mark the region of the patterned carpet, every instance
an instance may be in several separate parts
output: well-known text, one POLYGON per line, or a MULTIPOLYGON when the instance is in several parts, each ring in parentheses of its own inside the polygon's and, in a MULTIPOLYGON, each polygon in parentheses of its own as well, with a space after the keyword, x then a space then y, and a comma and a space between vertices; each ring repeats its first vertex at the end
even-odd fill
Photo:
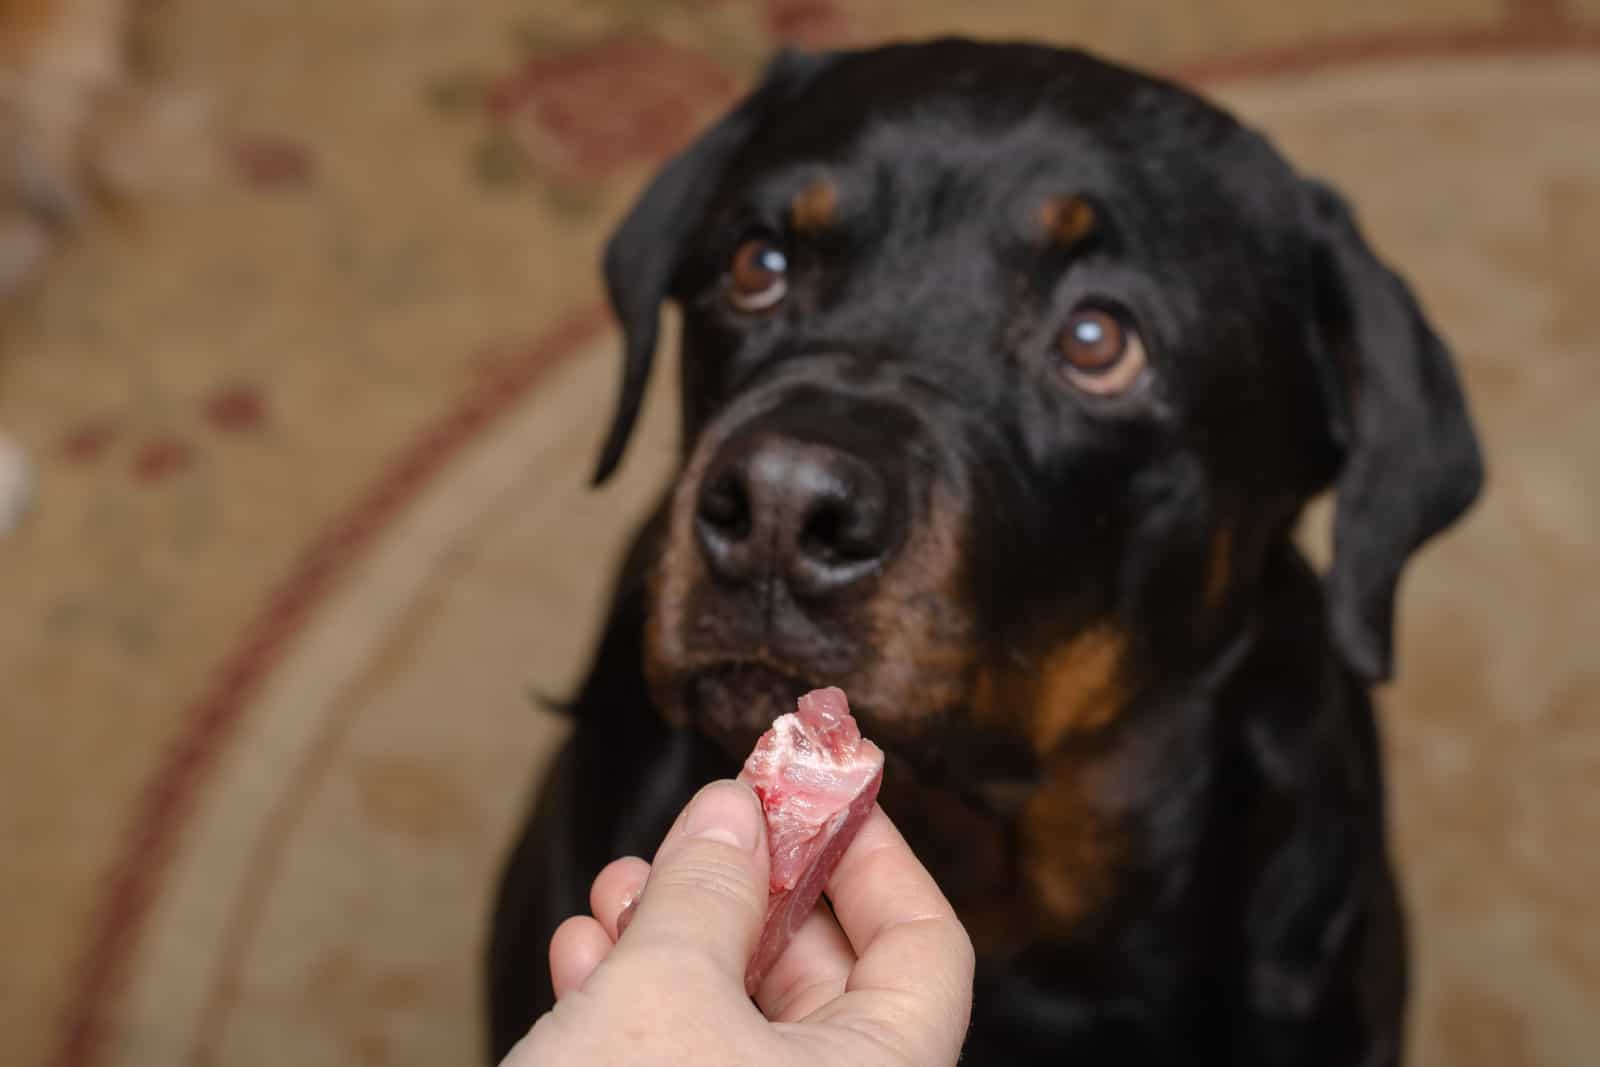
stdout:
POLYGON ((1492 460, 1493 490, 1468 524, 1427 553, 1404 587, 1400 680, 1384 696, 1395 822, 1418 954, 1414 1063, 1455 1067, 1579 1067, 1600 1049, 1600 669, 1590 651, 1600 599, 1600 431, 1586 415, 1600 387, 1600 320, 1590 304, 1600 176, 1600 0, 1433 0, 1331 4, 1135 2, 734 0, 350 0, 321 4, 164 0, 150 12, 142 58, 162 77, 209 93, 217 106, 212 161, 177 193, 95 222, 64 250, 0 335, 0 427, 29 446, 41 470, 34 510, 0 549, 0 1063, 60 1067, 474 1063, 478 1053, 477 965, 495 863, 560 726, 529 699, 571 685, 597 625, 600 593, 622 536, 668 470, 673 415, 660 389, 622 479, 599 495, 582 488, 614 379, 614 347, 593 266, 600 239, 655 163, 738 91, 776 42, 849 43, 950 31, 1078 43, 1194 80, 1273 134, 1292 156, 1350 191, 1380 247, 1404 266, 1459 353, 1492 460))

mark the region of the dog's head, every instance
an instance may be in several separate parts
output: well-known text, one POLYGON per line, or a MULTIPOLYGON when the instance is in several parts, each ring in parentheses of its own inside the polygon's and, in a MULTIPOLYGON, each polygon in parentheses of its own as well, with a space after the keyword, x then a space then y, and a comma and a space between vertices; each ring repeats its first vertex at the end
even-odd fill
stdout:
POLYGON ((1468 507, 1481 480, 1479 454, 1449 356, 1404 284, 1371 253, 1337 195, 1296 175, 1260 137, 1184 90, 1063 50, 947 41, 845 54, 779 57, 751 96, 659 174, 615 236, 606 255, 606 278, 627 339, 621 403, 599 467, 603 479, 621 459, 649 372, 663 300, 682 306, 684 465, 667 513, 652 585, 647 670, 662 707, 741 751, 801 690, 822 683, 844 686, 878 738, 905 752, 933 749, 957 763, 1024 749, 1037 759, 1072 736, 1107 727, 1145 690, 1193 678, 1245 622, 1270 555, 1282 551, 1304 502, 1330 485, 1337 490, 1335 559, 1327 579, 1331 632, 1351 668, 1374 681, 1390 670, 1393 593, 1406 557, 1468 507))

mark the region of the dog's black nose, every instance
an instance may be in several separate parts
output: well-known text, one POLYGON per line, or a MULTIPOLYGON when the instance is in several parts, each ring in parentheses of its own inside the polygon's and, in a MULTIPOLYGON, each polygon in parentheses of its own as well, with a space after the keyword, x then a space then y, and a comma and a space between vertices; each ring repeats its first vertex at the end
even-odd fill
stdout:
POLYGON ((818 597, 846 589, 879 570, 893 550, 899 534, 897 512, 885 479, 866 461, 829 446, 772 434, 755 440, 732 439, 711 464, 700 490, 696 524, 699 543, 714 575, 725 580, 742 583, 776 579, 785 582, 796 597, 818 597))

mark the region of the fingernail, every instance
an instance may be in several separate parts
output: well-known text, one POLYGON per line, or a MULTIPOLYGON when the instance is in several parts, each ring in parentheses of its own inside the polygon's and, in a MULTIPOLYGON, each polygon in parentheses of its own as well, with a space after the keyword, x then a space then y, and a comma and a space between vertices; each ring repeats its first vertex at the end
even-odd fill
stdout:
POLYGON ((747 850, 753 850, 758 839, 760 814, 748 790, 731 782, 718 782, 705 787, 692 800, 687 812, 684 830, 686 836, 715 840, 747 850))

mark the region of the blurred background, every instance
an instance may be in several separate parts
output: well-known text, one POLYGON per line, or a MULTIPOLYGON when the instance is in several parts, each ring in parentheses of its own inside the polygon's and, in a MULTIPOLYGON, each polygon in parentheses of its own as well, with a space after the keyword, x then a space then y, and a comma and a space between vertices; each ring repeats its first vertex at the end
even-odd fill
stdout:
POLYGON ((1412 1063, 1442 1067, 1581 1067, 1600 1050, 1600 666, 1600 426, 1583 415, 1600 397, 1600 320, 1591 294, 1600 226, 1600 2, 1589 0, 1126 1, 782 0, 0 0, 0 526, 0 849, 0 1065, 110 1067, 475 1063, 479 1057, 478 969, 494 869, 561 727, 536 698, 569 690, 584 662, 617 548, 669 469, 673 415, 659 388, 621 480, 599 494, 583 489, 615 380, 615 345, 594 267, 604 234, 655 166, 735 96, 778 43, 829 47, 949 32, 1073 43, 1190 80, 1271 133, 1293 158, 1351 193, 1376 244, 1406 271, 1459 356, 1491 460, 1492 491, 1466 524, 1422 555, 1403 588, 1400 680, 1382 694, 1395 827, 1417 954, 1412 1063))

